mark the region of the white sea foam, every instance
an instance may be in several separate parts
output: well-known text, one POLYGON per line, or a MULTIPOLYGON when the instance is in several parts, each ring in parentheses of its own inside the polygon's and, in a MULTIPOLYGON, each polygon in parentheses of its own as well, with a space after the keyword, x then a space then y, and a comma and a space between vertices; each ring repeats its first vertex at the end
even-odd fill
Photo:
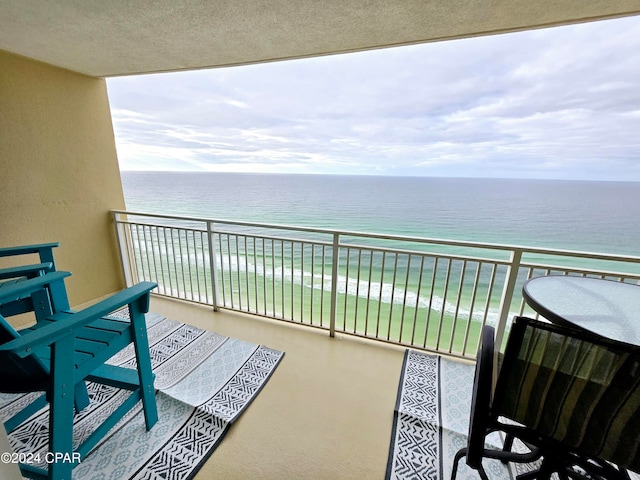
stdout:
MULTIPOLYGON (((472 316, 470 309, 463 306, 456 307, 455 303, 444 299, 438 295, 428 296, 420 295, 415 291, 395 286, 387 282, 383 283, 353 278, 348 278, 344 275, 338 275, 336 285, 338 294, 367 299, 385 304, 404 305, 414 308, 429 309, 451 315, 456 314, 456 308, 458 316, 481 321, 485 312, 474 309, 472 316)), ((324 276, 319 273, 312 273, 280 264, 266 267, 261 263, 253 264, 245 256, 218 256, 218 263, 224 270, 226 275, 247 271, 253 274, 278 281, 292 282, 309 289, 320 290, 330 293, 332 288, 332 277, 330 272, 325 272, 324 276)), ((494 325, 497 321, 498 315, 496 311, 490 310, 487 314, 487 323, 494 325)))
MULTIPOLYGON (((365 299, 383 304, 404 305, 411 308, 430 309, 434 312, 455 315, 457 310, 458 317, 482 321, 485 309, 480 310, 475 307, 472 315, 468 306, 461 305, 457 307, 455 301, 445 300, 439 295, 419 295, 417 291, 396 286, 388 282, 371 281, 348 277, 342 274, 337 277, 336 288, 338 294, 365 299)), ((321 290, 330 294, 332 287, 331 271, 325 271, 324 276, 320 273, 314 273, 291 267, 287 262, 273 265, 251 262, 252 257, 241 255, 223 255, 217 254, 217 264, 224 274, 225 278, 233 278, 233 295, 242 293, 235 284, 238 272, 242 274, 246 272, 269 279, 281 282, 292 282, 310 289, 321 290)), ((210 265, 207 252, 186 252, 184 248, 181 257, 182 265, 190 265, 195 272, 196 263, 200 268, 210 265)), ((193 292, 174 291, 166 285, 162 288, 165 294, 198 301, 207 301, 206 295, 193 292)), ((491 308, 487 314, 487 323, 495 325, 498 319, 498 312, 491 308)), ((166 255, 176 255, 180 250, 160 248, 160 252, 166 255)), ((141 253, 146 253, 143 247, 141 253)))

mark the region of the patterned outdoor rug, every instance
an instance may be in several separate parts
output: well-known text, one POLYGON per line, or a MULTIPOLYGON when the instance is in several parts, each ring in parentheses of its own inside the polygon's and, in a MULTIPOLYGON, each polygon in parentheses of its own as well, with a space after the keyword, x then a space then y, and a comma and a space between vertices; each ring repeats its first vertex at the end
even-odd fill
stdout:
MULTIPOLYGON (((453 459, 458 450, 466 446, 474 372, 473 365, 433 355, 406 350, 395 411, 386 480, 410 479, 415 480, 447 480, 451 478, 453 459)), ((510 472, 500 461, 486 459, 483 463, 488 475, 493 480, 510 479, 510 472)), ((464 480, 479 480, 479 475, 460 460, 457 479, 464 480)), ((499 437, 490 443, 501 445, 499 437)))
MULTIPOLYGON (((284 353, 200 329, 150 313, 146 315, 153 370, 156 375, 155 382, 159 421, 148 433, 144 426, 144 416, 140 407, 121 422, 110 433, 73 471, 73 478, 82 480, 161 479, 183 480, 192 478, 203 463, 213 452, 231 425, 258 394, 282 359, 284 353)), ((74 419, 74 434, 81 440, 124 399, 118 389, 89 383, 90 405, 74 419)), ((15 453, 47 452, 48 413, 46 408, 17 428, 9 437, 15 453)), ((20 409, 33 396, 0 395, 0 417, 4 420, 20 409)), ((124 365, 135 364, 132 345, 111 359, 109 363, 124 365)))

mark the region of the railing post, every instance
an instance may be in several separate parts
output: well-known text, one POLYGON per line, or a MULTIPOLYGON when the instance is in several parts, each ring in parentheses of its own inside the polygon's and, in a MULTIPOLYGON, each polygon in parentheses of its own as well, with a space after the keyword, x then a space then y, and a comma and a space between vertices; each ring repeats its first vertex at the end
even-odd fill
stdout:
POLYGON ((501 299, 499 320, 496 330, 495 344, 498 350, 501 347, 508 319, 509 319, 509 313, 517 280, 522 258, 522 250, 518 249, 514 249, 511 254, 510 264, 507 268, 506 279, 501 299))
POLYGON ((127 287, 131 286, 135 283, 135 279, 133 277, 131 266, 131 259, 129 254, 130 250, 130 243, 126 234, 125 226, 118 221, 119 217, 119 213, 112 212, 112 218, 114 225, 118 248, 120 255, 121 268, 125 279, 125 286, 127 287))
POLYGON ((340 235, 337 232, 333 233, 332 262, 331 296, 330 297, 331 301, 330 322, 330 336, 335 337, 337 310, 337 297, 338 275, 339 253, 339 239, 340 235))
POLYGON ((219 310, 217 298, 218 286, 217 260, 216 253, 213 223, 212 221, 207 221, 207 229, 209 252, 210 265, 212 289, 212 294, 213 310, 217 311, 219 310))

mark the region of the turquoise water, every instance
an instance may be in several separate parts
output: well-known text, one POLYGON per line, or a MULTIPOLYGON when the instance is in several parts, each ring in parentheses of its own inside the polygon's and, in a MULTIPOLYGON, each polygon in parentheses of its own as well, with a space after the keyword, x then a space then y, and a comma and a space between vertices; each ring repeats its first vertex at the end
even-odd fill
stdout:
MULTIPOLYGON (((123 172, 123 183, 127 208, 132 211, 341 230, 495 243, 637 256, 636 241, 640 228, 637 212, 640 199, 640 183, 631 183, 425 178, 190 173, 143 173, 123 172)), ((420 257, 386 256, 364 251, 360 259, 355 250, 348 263, 342 249, 337 282, 339 326, 345 330, 421 343, 427 342, 436 347, 447 346, 456 328, 455 348, 461 351, 466 328, 470 328, 472 339, 465 352, 473 351, 488 296, 490 265, 484 265, 478 277, 480 288, 474 299, 473 269, 461 281, 462 261, 434 264, 432 259, 425 261, 423 274, 419 273, 420 257), (452 328, 456 312, 458 318, 469 319, 452 328), (429 288, 433 276, 435 288, 429 288), (359 260, 363 268, 358 274, 359 260)), ((325 259, 308 245, 301 249, 292 265, 287 244, 274 243, 272 258, 269 250, 255 254, 251 251, 228 255, 236 247, 220 244, 220 262, 229 274, 223 282, 226 294, 250 299, 264 314, 303 319, 307 323, 325 323, 330 310, 331 270, 330 254, 325 259), (309 265, 314 257, 314 271, 309 265)), ((499 286, 491 293, 487 321, 496 323, 501 291, 499 286)), ((499 267, 496 282, 501 285, 506 273, 505 268, 499 267)))
POLYGON ((201 216, 209 218, 296 225, 321 228, 498 243, 632 255, 638 255, 640 232, 640 183, 493 179, 424 178, 364 176, 281 175, 225 173, 122 172, 122 178, 127 208, 134 211, 201 216))

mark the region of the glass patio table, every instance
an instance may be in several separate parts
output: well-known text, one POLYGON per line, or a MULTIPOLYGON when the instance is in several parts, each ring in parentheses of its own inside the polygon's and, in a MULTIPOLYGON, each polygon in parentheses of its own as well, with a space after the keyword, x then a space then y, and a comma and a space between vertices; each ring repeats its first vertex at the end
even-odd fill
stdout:
POLYGON ((640 286, 633 284, 603 279, 572 276, 551 275, 529 279, 523 286, 523 295, 526 302, 543 317, 553 323, 585 330, 605 338, 635 346, 640 346, 640 286))

